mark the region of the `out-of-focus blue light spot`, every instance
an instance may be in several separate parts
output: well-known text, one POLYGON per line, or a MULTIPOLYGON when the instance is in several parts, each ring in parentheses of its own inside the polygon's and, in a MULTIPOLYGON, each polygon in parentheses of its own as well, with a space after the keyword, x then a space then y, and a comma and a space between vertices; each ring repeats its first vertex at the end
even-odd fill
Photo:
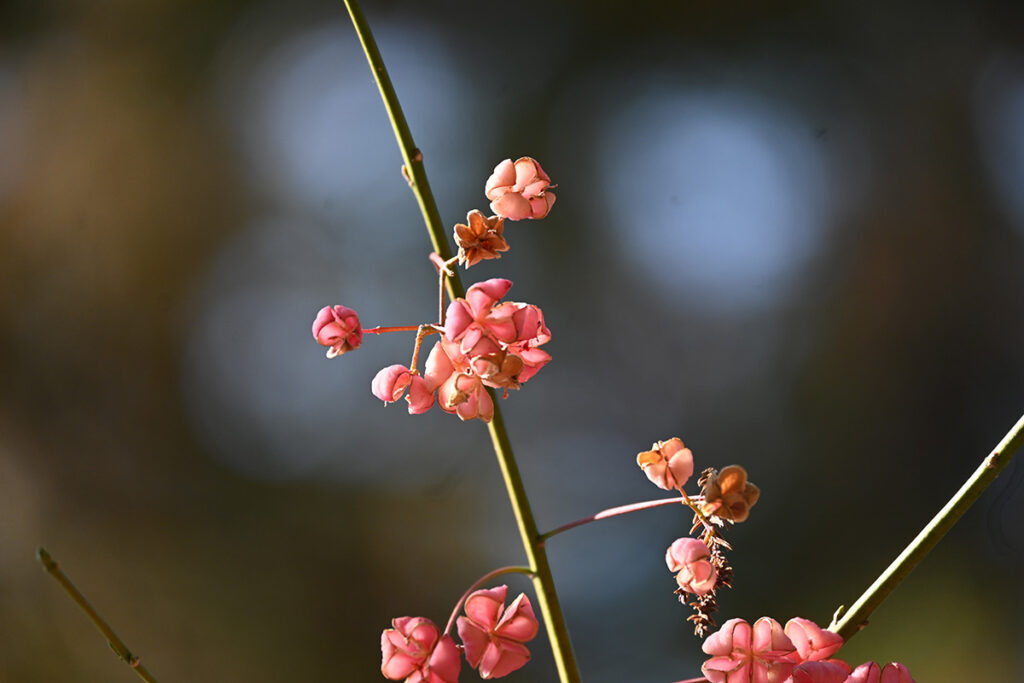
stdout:
MULTIPOLYGON (((240 141, 255 186, 284 204, 318 212, 332 221, 340 214, 370 220, 399 206, 416 204, 400 174, 401 158, 380 97, 350 25, 337 23, 302 32, 257 52, 242 37, 227 47, 221 61, 222 100, 232 126, 240 133, 240 141), (243 55, 255 51, 260 55, 253 67, 243 55)), ((425 27, 383 22, 374 28, 379 43, 387 49, 389 70, 402 95, 403 106, 421 143, 434 187, 456 186, 457 178, 474 177, 462 150, 478 147, 477 109, 466 75, 448 52, 443 37, 425 27)), ((400 221, 377 220, 373 230, 408 234, 409 227, 400 221)))
POLYGON ((725 312, 746 310, 776 303, 785 294, 802 266, 815 254, 830 215, 833 198, 828 164, 815 137, 814 127, 768 101, 743 91, 677 90, 649 90, 628 101, 610 116, 602 130, 602 191, 612 227, 632 265, 665 294, 692 305, 725 312))
POLYGON ((198 293, 197 301, 201 304, 189 333, 183 367, 186 402, 200 438, 211 446, 211 451, 236 469, 257 477, 295 475, 322 468, 342 439, 321 438, 312 442, 303 435, 316 432, 316 424, 335 423, 337 414, 357 393, 339 391, 342 385, 353 382, 353 368, 340 363, 327 366, 308 329, 315 311, 316 290, 289 271, 289 266, 304 255, 311 256, 312 246, 290 236, 284 223, 268 222, 252 226, 225 245, 198 293), (323 380, 328 371, 332 381, 323 380))
POLYGON ((975 106, 976 119, 983 154, 1000 208, 1019 232, 1024 236, 1024 56, 999 55, 991 61, 980 77, 975 106))

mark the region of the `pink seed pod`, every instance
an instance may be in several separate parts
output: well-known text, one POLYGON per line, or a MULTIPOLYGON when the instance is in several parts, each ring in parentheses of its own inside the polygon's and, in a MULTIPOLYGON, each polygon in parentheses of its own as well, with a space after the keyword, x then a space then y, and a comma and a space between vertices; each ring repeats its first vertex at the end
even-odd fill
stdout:
POLYGON ((358 316, 353 310, 341 305, 326 306, 319 311, 312 325, 312 334, 320 345, 329 347, 326 354, 329 359, 357 348, 361 345, 363 332, 358 316))
POLYGON ((555 195, 549 191, 553 187, 548 176, 537 161, 530 157, 521 157, 514 163, 508 158, 497 165, 485 185, 485 194, 491 201, 490 208, 493 213, 510 220, 537 219, 545 217, 555 202, 555 195))

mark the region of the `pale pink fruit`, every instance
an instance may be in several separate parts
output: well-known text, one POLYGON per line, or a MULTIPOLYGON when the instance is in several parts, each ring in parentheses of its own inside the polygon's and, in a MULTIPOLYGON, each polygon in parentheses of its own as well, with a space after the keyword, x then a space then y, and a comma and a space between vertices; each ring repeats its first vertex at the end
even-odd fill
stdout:
POLYGON ((790 677, 786 679, 784 683, 845 683, 850 670, 849 664, 838 660, 828 661, 811 661, 800 664, 794 669, 790 677))
POLYGON ((540 308, 530 304, 500 301, 513 284, 506 279, 495 278, 471 285, 465 297, 455 299, 449 306, 441 339, 434 344, 426 360, 422 376, 414 374, 405 366, 395 365, 382 369, 372 381, 373 394, 387 402, 397 401, 408 391, 409 412, 415 414, 430 410, 435 398, 442 410, 458 415, 462 420, 478 419, 490 423, 494 414, 494 404, 489 389, 501 389, 506 397, 509 389, 517 389, 551 359, 548 353, 536 347, 549 341, 551 337, 540 308))
POLYGON ((518 377, 519 384, 522 384, 526 382, 551 360, 551 355, 541 349, 533 348, 522 350, 509 347, 522 359, 524 366, 518 377))
POLYGON ((841 648, 844 642, 841 636, 834 632, 823 629, 813 622, 807 619, 796 617, 787 622, 784 630, 796 648, 797 662, 826 660, 841 648))
POLYGON ((704 542, 692 538, 684 537, 676 540, 668 549, 666 553, 666 563, 670 571, 676 574, 677 583, 682 590, 700 596, 705 595, 715 588, 718 576, 716 569, 710 564, 710 550, 704 542))
POLYGON ((406 398, 408 405, 408 410, 410 414, 420 414, 425 412, 431 408, 434 402, 434 393, 430 391, 424 378, 418 375, 411 377, 409 388, 409 392, 406 398))
POLYGON ((490 209, 493 213, 511 220, 538 219, 545 217, 555 201, 555 195, 549 191, 552 187, 548 176, 537 161, 530 157, 522 157, 514 163, 508 158, 497 165, 485 185, 485 194, 491 201, 490 209))
POLYGON ((476 591, 467 598, 465 605, 465 616, 460 616, 457 621, 458 633, 463 642, 466 659, 472 668, 476 668, 483 679, 500 678, 518 669, 529 661, 530 653, 524 643, 534 639, 540 627, 527 596, 521 594, 504 610, 504 604, 507 593, 507 585, 494 588, 476 591))
POLYGON ((908 670, 904 665, 896 662, 891 662, 882 667, 874 662, 867 662, 857 667, 843 683, 915 683, 908 670))
POLYGON ((711 683, 767 683, 786 680, 797 665, 788 657, 796 650, 777 621, 764 616, 752 626, 742 619, 729 619, 719 630, 708 637, 703 644, 703 651, 712 657, 702 665, 702 671, 711 683))
POLYGON ((438 390, 438 405, 447 412, 456 414, 462 420, 480 419, 488 424, 494 416, 494 403, 479 376, 457 372, 452 374, 438 390))
POLYGON ((433 405, 434 395, 424 378, 418 375, 413 375, 409 369, 403 365, 396 364, 381 369, 372 380, 371 387, 372 393, 387 404, 398 401, 408 389, 409 393, 405 398, 408 404, 408 410, 410 414, 417 414, 425 412, 433 405))
POLYGON ((512 306, 511 319, 515 329, 514 341, 510 343, 510 348, 515 349, 533 348, 544 344, 551 340, 551 334, 545 323, 542 310, 536 305, 515 302, 512 306))
POLYGON ((692 452, 686 448, 680 439, 675 437, 667 441, 661 441, 654 443, 651 450, 639 453, 637 457, 637 462, 650 481, 660 488, 667 490, 681 489, 688 479, 692 476, 694 468, 692 452))
POLYGON ((329 347, 326 354, 329 359, 358 348, 361 344, 363 334, 358 315, 353 310, 341 305, 323 307, 318 313, 312 325, 312 334, 320 345, 329 347))
POLYGON ((461 662, 457 646, 449 635, 442 636, 437 626, 428 619, 421 617, 402 617, 392 620, 392 628, 384 630, 381 637, 382 662, 381 669, 383 676, 390 680, 403 680, 407 683, 457 683, 461 662))
MULTIPOLYGON (((500 302, 501 298, 509 291, 512 283, 506 279, 496 278, 471 285, 465 297, 456 299, 447 308, 443 345, 453 370, 471 373, 475 371, 475 360, 482 357, 494 359, 503 353, 520 358, 523 367, 512 373, 515 366, 502 359, 502 372, 510 381, 485 379, 486 384, 495 388, 509 389, 526 382, 551 360, 549 353, 537 348, 551 340, 551 333, 545 324, 542 310, 535 305, 516 302, 500 302), (454 351, 449 342, 456 342, 454 351)), ((434 387, 438 376, 427 367, 428 386, 434 387)))
POLYGON ((397 401, 403 396, 411 381, 412 377, 409 368, 403 365, 395 364, 381 369, 372 380, 371 387, 372 393, 386 404, 397 401))
MULTIPOLYGON (((508 291, 512 285, 511 281, 501 278, 495 278, 474 284, 467 290, 465 298, 458 298, 451 302, 446 312, 445 327, 445 335, 449 340, 460 343, 460 352, 468 354, 475 354, 482 351, 476 347, 479 341, 486 338, 497 344, 507 344, 516 340, 516 329, 512 317, 514 310, 510 305, 497 306, 498 302, 508 291)), ((489 349, 483 352, 489 352, 495 349, 489 349)))

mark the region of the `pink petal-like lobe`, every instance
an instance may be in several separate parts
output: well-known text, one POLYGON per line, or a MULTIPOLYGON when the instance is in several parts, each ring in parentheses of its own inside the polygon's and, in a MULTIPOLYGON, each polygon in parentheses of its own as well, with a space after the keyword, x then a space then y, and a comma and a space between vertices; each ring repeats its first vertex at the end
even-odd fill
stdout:
POLYGON ((398 401, 403 395, 411 380, 410 370, 404 365, 395 364, 384 368, 377 373, 372 381, 371 388, 373 394, 378 398, 386 403, 398 401))
POLYGON ((492 174, 488 179, 485 185, 485 193, 488 199, 496 199, 495 190, 498 188, 509 188, 515 183, 516 173, 512 159, 505 159, 496 166, 492 174))
POLYGON ((426 382, 423 377, 417 375, 411 377, 411 381, 409 387, 409 394, 405 397, 408 404, 408 410, 410 414, 420 414, 425 412, 433 406, 434 400, 434 394, 428 387, 426 382))
POLYGON ((797 666, 785 683, 845 683, 849 672, 849 666, 844 667, 836 663, 821 661, 808 661, 797 666))
POLYGON ((493 213, 510 220, 516 221, 531 218, 533 213, 530 201, 526 199, 519 194, 509 192, 502 195, 490 203, 490 208, 493 213))
POLYGON ((818 661, 827 659, 840 649, 843 644, 843 638, 836 633, 823 629, 813 622, 804 618, 796 617, 787 622, 784 630, 796 649, 796 661, 818 661))

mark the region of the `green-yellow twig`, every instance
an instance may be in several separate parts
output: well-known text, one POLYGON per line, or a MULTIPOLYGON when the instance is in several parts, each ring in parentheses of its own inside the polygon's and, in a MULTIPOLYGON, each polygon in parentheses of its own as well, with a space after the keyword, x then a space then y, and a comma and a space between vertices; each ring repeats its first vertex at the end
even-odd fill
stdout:
POLYGON ((150 683, 156 683, 156 679, 148 671, 137 656, 133 654, 59 567, 46 550, 41 547, 37 549, 37 558, 44 568, 58 583, 105 637, 110 647, 120 659, 130 666, 141 679, 150 683))
MULTIPOLYGON (((488 427, 497 458, 503 475, 533 579, 538 603, 548 634, 561 683, 580 683, 580 677, 544 547, 530 507, 493 389, 488 389, 494 406, 494 416, 488 427)), ((447 236, 429 186, 421 153, 416 147, 396 94, 368 24, 355 0, 344 0, 352 21, 363 47, 392 124, 405 165, 405 174, 420 206, 434 249, 443 261, 451 260, 452 255, 447 236)), ((465 295, 457 272, 447 280, 448 295, 453 299, 465 295)))
POLYGON ((843 637, 844 641, 848 641, 865 625, 870 615, 941 539, 1009 462, 1024 442, 1024 415, 1014 426, 952 498, 854 604, 845 614, 838 612, 829 628, 843 637))
POLYGON ((512 450, 494 390, 488 388, 494 407, 494 416, 488 428, 515 516, 529 564, 534 573, 533 580, 538 602, 546 627, 561 683, 580 683, 581 679, 575 659, 566 623, 558 599, 543 540, 540 535, 530 507, 512 450))
MULTIPOLYGON (((425 172, 422 153, 416 146, 395 91, 369 26, 356 0, 344 0, 353 24, 363 47, 392 125, 404 163, 402 171, 416 198, 427 226, 434 249, 443 262, 453 258, 444 227, 425 172)), ((448 279, 448 291, 451 298, 458 296, 455 292, 461 292, 462 287, 458 272, 448 279)))

